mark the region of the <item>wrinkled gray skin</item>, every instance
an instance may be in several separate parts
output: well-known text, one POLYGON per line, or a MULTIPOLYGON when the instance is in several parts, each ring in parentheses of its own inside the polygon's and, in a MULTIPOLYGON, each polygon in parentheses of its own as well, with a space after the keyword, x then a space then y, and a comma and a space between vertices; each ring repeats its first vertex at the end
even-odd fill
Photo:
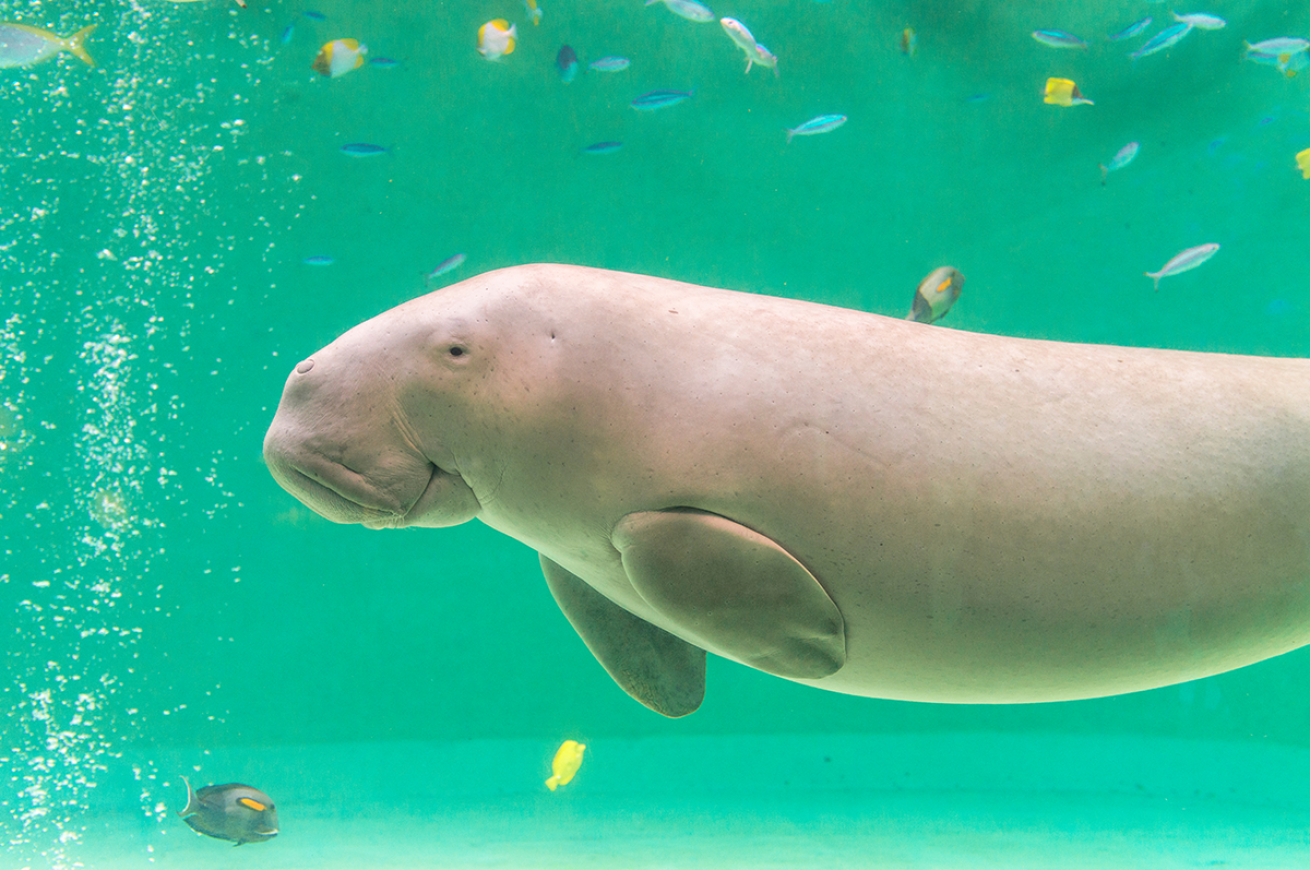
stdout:
POLYGON ((187 805, 178 813, 191 828, 210 837, 232 841, 237 846, 247 843, 268 841, 279 833, 277 814, 271 799, 259 789, 237 783, 206 786, 194 791, 186 777, 182 777, 187 789, 187 805))
POLYGON ((372 527, 445 526, 476 518, 539 551, 551 591, 590 649, 626 692, 665 715, 684 715, 701 703, 706 650, 818 688, 873 697, 963 703, 1057 701, 1135 691, 1219 673, 1297 648, 1310 640, 1310 369, 1308 361, 1057 343, 968 333, 842 309, 573 266, 532 265, 488 273, 408 302, 349 331, 293 371, 264 445, 268 466, 282 486, 328 519, 372 527))

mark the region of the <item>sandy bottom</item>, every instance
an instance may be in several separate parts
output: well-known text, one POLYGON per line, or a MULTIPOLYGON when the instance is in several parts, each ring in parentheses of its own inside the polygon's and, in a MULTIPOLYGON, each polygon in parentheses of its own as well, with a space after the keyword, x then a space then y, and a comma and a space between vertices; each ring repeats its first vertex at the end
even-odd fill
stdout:
MULTIPOLYGON (((992 735, 900 737, 752 738, 593 742, 576 781, 552 794, 541 786, 554 745, 525 741, 325 747, 215 753, 155 753, 148 762, 161 772, 157 793, 172 809, 158 818, 141 812, 137 779, 104 783, 105 799, 86 816, 78 842, 61 851, 61 864, 103 870, 138 868, 325 870, 468 868, 851 868, 962 870, 969 868, 1262 868, 1310 868, 1310 796, 1302 794, 1310 752, 1219 744, 992 735), (185 770, 201 783, 237 780, 264 788, 278 804, 282 834, 270 842, 239 847, 192 833, 173 813, 185 794, 179 780, 161 776, 165 770, 185 770), (115 789, 125 804, 113 808, 115 789)), ((46 860, 11 865, 35 870, 58 865, 46 860)))

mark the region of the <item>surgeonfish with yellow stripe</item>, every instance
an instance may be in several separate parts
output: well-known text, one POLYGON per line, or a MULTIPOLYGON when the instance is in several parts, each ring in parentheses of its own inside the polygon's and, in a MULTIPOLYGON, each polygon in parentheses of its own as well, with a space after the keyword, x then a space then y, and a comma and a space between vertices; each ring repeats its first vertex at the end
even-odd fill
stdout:
POLYGON ((494 19, 486 23, 479 28, 478 35, 477 50, 487 60, 494 61, 505 55, 511 54, 514 50, 517 34, 516 26, 503 19, 494 19))
POLYGON ((23 67, 49 59, 63 52, 68 52, 93 68, 95 63, 84 47, 85 40, 98 25, 90 25, 67 37, 62 37, 52 31, 20 23, 6 22, 0 24, 0 68, 23 67))
POLYGON ((552 776, 546 780, 545 784, 549 790, 554 791, 560 785, 568 784, 574 777, 581 764, 586 746, 573 740, 565 740, 556 752, 552 762, 552 776))
POLYGON ((312 65, 313 69, 326 77, 335 78, 361 67, 364 63, 368 48, 353 38, 346 38, 333 40, 323 45, 312 65))
POLYGON ((960 296, 964 277, 959 271, 952 267, 944 266, 934 270, 920 282, 914 297, 911 310, 905 319, 923 323, 931 323, 945 316, 960 296))
POLYGON ((187 788, 187 804, 179 814, 190 827, 200 833, 210 837, 232 841, 238 846, 244 843, 263 842, 271 839, 279 833, 276 809, 268 795, 258 789, 238 783, 207 786, 194 791, 187 778, 182 776, 187 788))
POLYGON ((1094 105, 1093 101, 1084 97, 1072 80, 1054 77, 1047 78, 1043 94, 1043 101, 1048 104, 1066 107, 1083 104, 1094 105))

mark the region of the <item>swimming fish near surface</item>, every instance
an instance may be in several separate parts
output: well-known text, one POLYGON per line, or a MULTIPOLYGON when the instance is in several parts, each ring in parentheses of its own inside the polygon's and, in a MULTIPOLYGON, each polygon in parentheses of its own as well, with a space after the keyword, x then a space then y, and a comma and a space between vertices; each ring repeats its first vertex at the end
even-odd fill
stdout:
POLYGON ((777 64, 778 58, 764 46, 758 43, 748 29, 740 22, 735 19, 726 17, 719 20, 724 30, 734 43, 744 51, 747 61, 745 70, 747 74, 755 63, 773 69, 774 75, 778 76, 777 64))
POLYGON ((1048 104, 1066 107, 1083 104, 1094 105, 1093 101, 1084 97, 1080 92, 1073 81, 1061 78, 1049 77, 1046 82, 1043 93, 1043 101, 1048 104))
POLYGON ((286 26, 280 34, 280 42, 284 45, 290 43, 294 35, 295 28, 293 23, 286 26))
POLYGON ((1163 29, 1135 51, 1130 53, 1129 57, 1135 60, 1159 52, 1176 44, 1184 38, 1194 28, 1190 23, 1182 22, 1163 29))
POLYGON ((1226 20, 1207 13, 1192 13, 1181 15, 1175 12, 1171 12, 1174 21, 1188 24, 1197 29, 1206 30, 1216 30, 1226 27, 1226 20))
POLYGON ((694 89, 687 92, 668 90, 658 90, 649 92, 639 96, 630 102, 632 108, 643 111, 649 111, 675 105, 694 96, 694 89))
POLYGON ((912 309, 905 319, 923 323, 931 323, 945 316, 960 296, 965 277, 953 267, 943 266, 934 270, 919 283, 912 304, 912 309))
POLYGON ((430 285, 435 279, 457 268, 465 262, 467 255, 461 252, 453 255, 444 260, 440 263, 425 276, 425 283, 430 285))
POLYGON ((900 36, 899 45, 900 51, 907 56, 914 56, 917 50, 917 35, 914 29, 910 27, 905 27, 900 36))
POLYGON ((98 25, 90 25, 67 37, 62 37, 51 31, 37 27, 18 23, 0 23, 0 68, 23 67, 49 59, 63 52, 69 52, 89 66, 97 66, 84 47, 85 40, 98 25))
POLYGON ((497 61, 502 56, 510 54, 514 51, 517 34, 516 25, 512 25, 504 19, 494 19, 481 26, 478 31, 477 50, 486 59, 490 61, 497 61))
POLYGON ((312 20, 320 22, 324 22, 327 20, 327 16, 322 12, 314 10, 305 10, 301 12, 303 16, 312 20))
POLYGON ((1184 250, 1173 257, 1156 273, 1147 272, 1143 274, 1153 279, 1155 289, 1158 293, 1160 279, 1194 269, 1206 262, 1220 249, 1220 245, 1216 243, 1209 243, 1184 250))
POLYGON ((306 265, 317 266, 325 266, 332 265, 335 261, 333 257, 328 255, 314 255, 303 258, 302 263, 306 265))
POLYGON ((1132 141, 1123 146, 1114 156, 1108 164, 1100 164, 1103 176, 1102 184, 1105 185, 1105 180, 1109 173, 1125 167, 1135 159, 1139 152, 1140 142, 1132 141))
POLYGON ((709 8, 694 0, 646 0, 646 7, 661 2, 670 10, 681 17, 697 23, 706 23, 714 20, 714 14, 709 8))
POLYGON ((364 157, 377 156, 383 154, 388 153, 390 149, 378 145, 366 143, 348 143, 340 147, 340 151, 352 157, 364 157))
POLYGON ((578 70, 578 60, 576 54, 572 48, 566 44, 561 47, 557 55, 556 64, 561 80, 565 83, 573 82, 578 70))
POLYGON ((537 0, 524 0, 524 4, 531 19, 534 26, 538 26, 543 15, 543 11, 539 8, 537 0))
POLYGON ((1133 37, 1144 31, 1153 21, 1152 16, 1147 16, 1129 25, 1123 29, 1107 37, 1111 41, 1119 41, 1133 37))
POLYGON ((589 64, 589 68, 594 71, 603 72, 615 72, 627 69, 630 65, 630 59, 620 56, 606 56, 593 61, 589 64))
POLYGON ((794 136, 808 136, 833 131, 847 122, 847 116, 838 114, 829 114, 815 117, 808 120, 794 128, 787 128, 787 143, 791 141, 794 136))
POLYGON ((565 740, 556 753, 552 762, 552 775, 545 782, 548 789, 554 792, 559 785, 568 784, 574 777, 582 762, 586 746, 573 740, 565 740))
POLYGON ((322 46, 312 65, 313 69, 325 77, 334 78, 341 76, 360 67, 364 64, 368 48, 353 38, 344 38, 330 41, 322 46))
POLYGON ((1297 153, 1295 157, 1298 169, 1301 171, 1304 179, 1310 179, 1310 147, 1297 153))
POLYGON ((401 64, 399 60, 387 57, 378 56, 370 58, 368 62, 370 66, 386 69, 395 68, 401 64))
POLYGON ((1085 49, 1089 46, 1084 40, 1066 31, 1054 29, 1034 30, 1031 35, 1037 41, 1048 46, 1058 48, 1072 48, 1085 49))
POLYGON ((188 826, 200 833, 210 837, 232 841, 238 846, 247 843, 264 842, 279 834, 277 814, 274 804, 267 794, 255 788, 237 783, 207 786, 194 791, 187 778, 182 776, 187 788, 187 804, 179 813, 188 826))
POLYGON ((606 141, 604 142, 598 142, 583 148, 583 153, 597 155, 614 153, 623 147, 623 143, 614 141, 606 141))

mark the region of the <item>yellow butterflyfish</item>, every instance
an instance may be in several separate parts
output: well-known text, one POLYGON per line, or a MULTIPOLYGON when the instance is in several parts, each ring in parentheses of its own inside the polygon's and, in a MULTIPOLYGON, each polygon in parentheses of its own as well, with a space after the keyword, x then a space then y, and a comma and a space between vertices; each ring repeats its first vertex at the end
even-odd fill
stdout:
POLYGON ((1310 179, 1310 147, 1297 153, 1295 159, 1304 179, 1310 179))
POLYGON ((567 784, 573 779, 581 764, 586 746, 573 740, 565 740, 557 751, 552 762, 553 775, 545 781, 547 788, 553 792, 560 785, 567 784))
POLYGON ((1079 91, 1075 83, 1071 80, 1053 77, 1047 79, 1043 94, 1044 103, 1066 107, 1083 104, 1094 105, 1093 101, 1084 97, 1079 91))
POLYGON ((514 51, 517 34, 516 26, 503 19, 495 19, 484 24, 479 29, 478 34, 477 51, 488 60, 494 61, 514 51))

